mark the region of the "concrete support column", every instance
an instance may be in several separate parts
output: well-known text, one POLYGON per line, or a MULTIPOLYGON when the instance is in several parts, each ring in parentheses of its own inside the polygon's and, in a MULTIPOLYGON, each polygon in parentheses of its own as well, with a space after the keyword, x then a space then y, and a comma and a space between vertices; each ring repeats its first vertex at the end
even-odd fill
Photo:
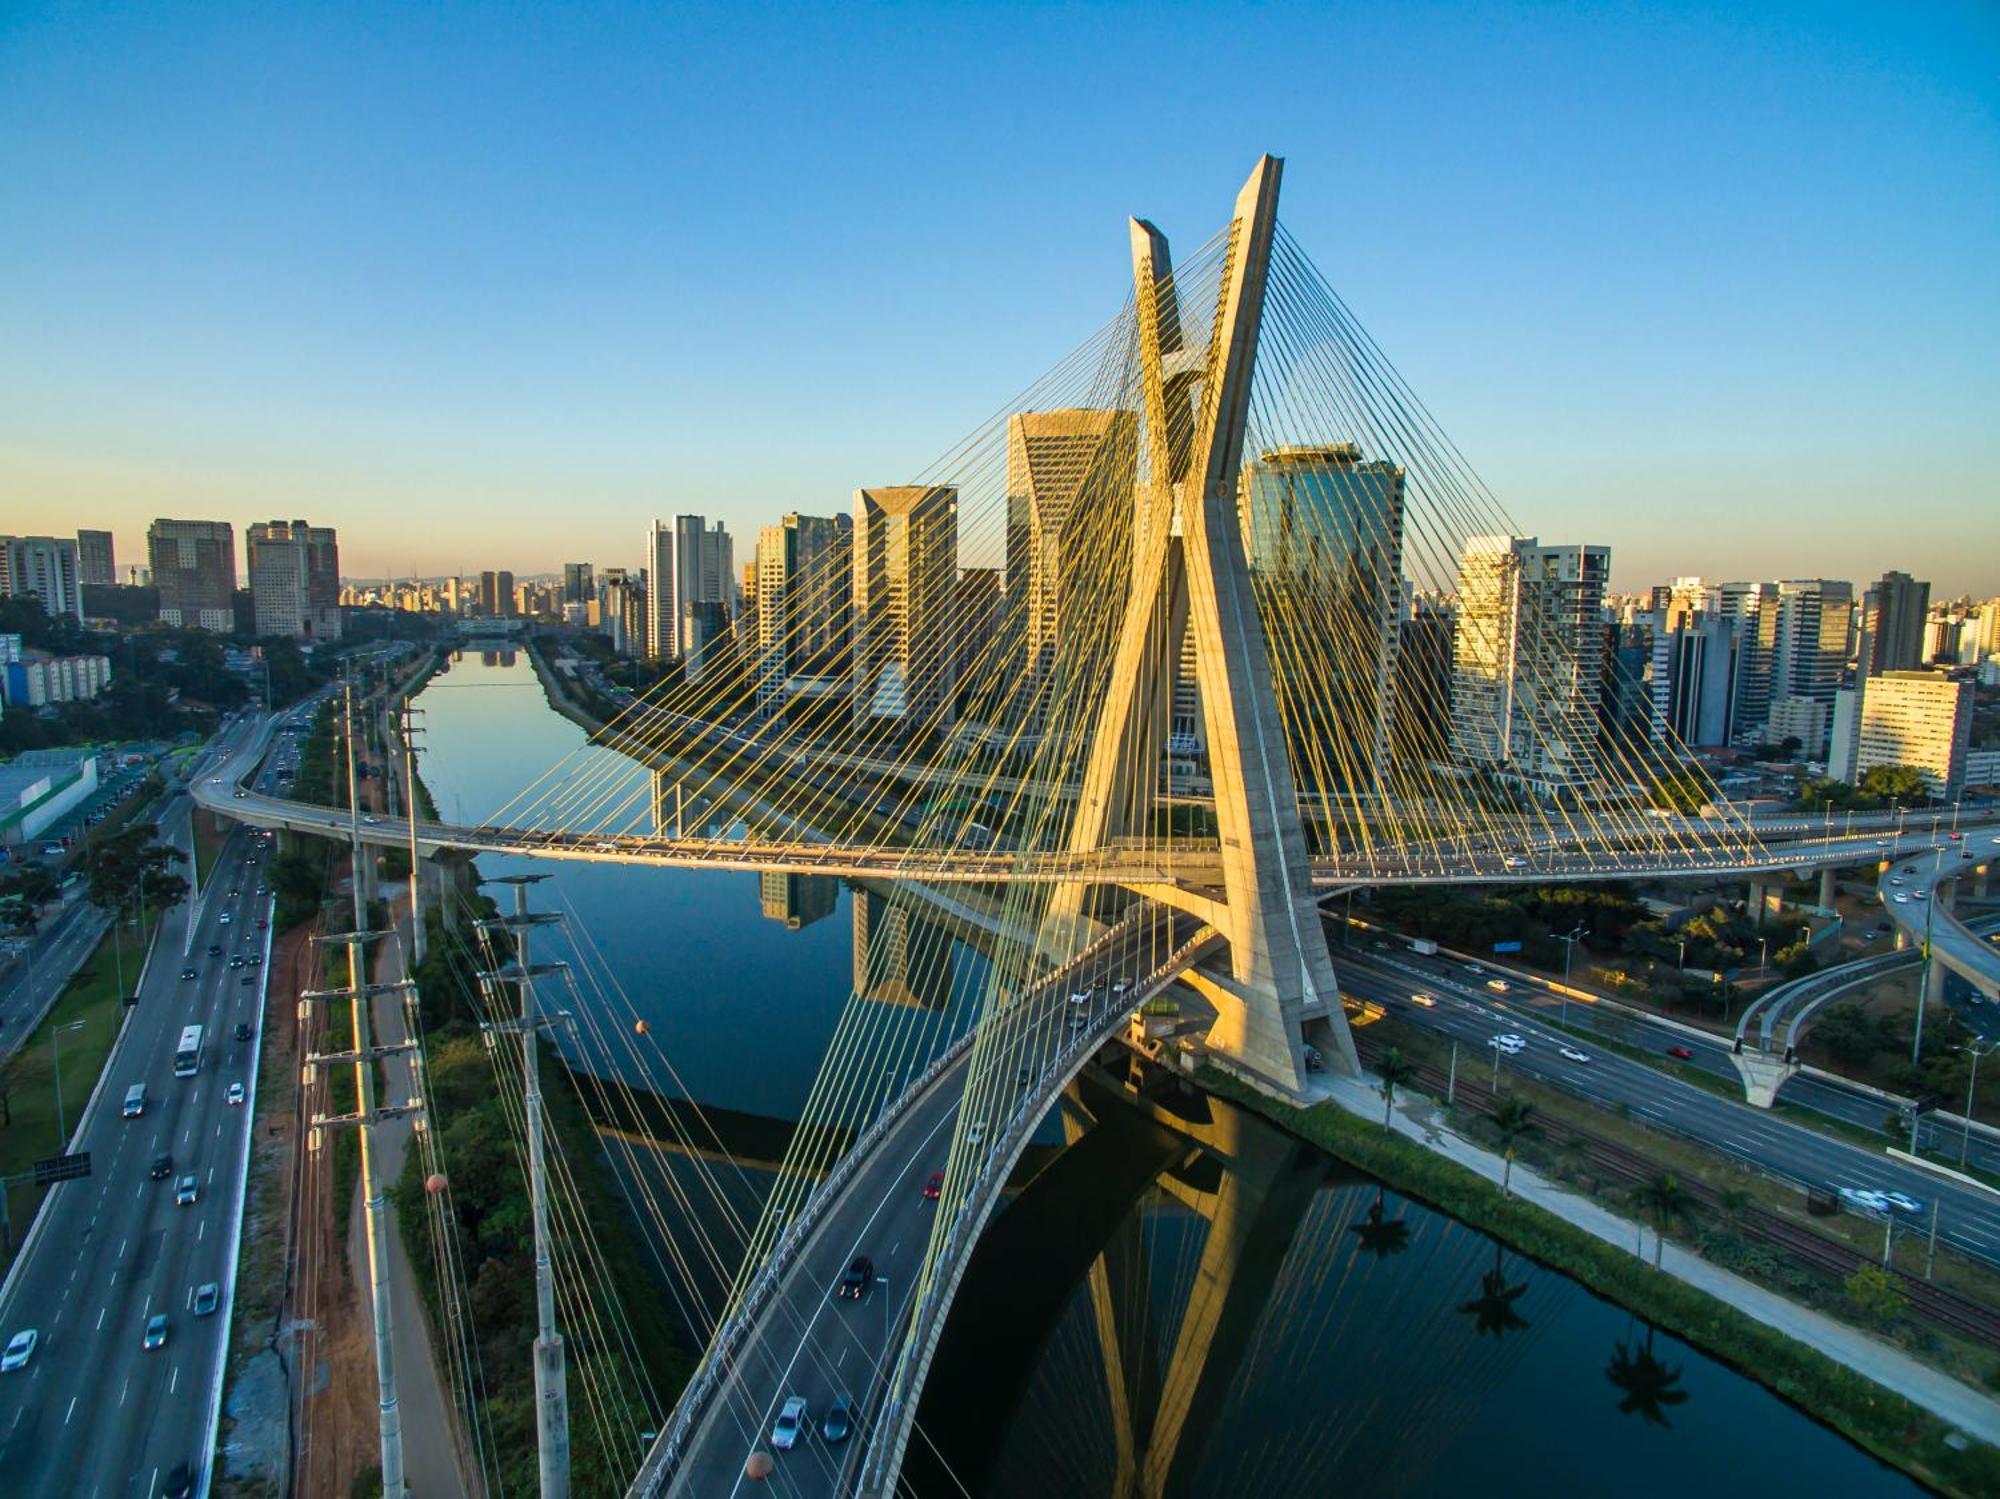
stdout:
POLYGON ((1836 894, 1835 877, 1836 871, 1830 866, 1820 871, 1817 904, 1826 909, 1834 909, 1836 894))
POLYGON ((1748 885, 1747 905, 1753 925, 1761 930, 1765 922, 1765 910, 1766 888, 1761 881, 1751 880, 1748 885))

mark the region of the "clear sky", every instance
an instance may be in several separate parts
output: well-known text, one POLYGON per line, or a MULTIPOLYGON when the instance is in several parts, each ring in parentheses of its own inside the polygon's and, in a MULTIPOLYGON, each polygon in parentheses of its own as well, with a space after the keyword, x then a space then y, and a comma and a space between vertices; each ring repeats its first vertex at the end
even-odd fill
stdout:
POLYGON ((1951 592, 2000 593, 2000 5, 1777 0, 1709 5, 946 5, 64 4, 0 3, 0 531, 113 527, 122 562, 139 561, 150 517, 304 518, 339 526, 347 574, 638 562, 645 521, 686 509, 724 518, 740 537, 783 509, 835 510, 858 484, 902 480, 941 454, 1117 310, 1129 275, 1123 216, 1143 212, 1190 245, 1211 233, 1258 152, 1286 156, 1284 219, 1519 521, 1548 540, 1610 542, 1620 587, 1680 574, 1869 577, 1897 565, 1951 592))

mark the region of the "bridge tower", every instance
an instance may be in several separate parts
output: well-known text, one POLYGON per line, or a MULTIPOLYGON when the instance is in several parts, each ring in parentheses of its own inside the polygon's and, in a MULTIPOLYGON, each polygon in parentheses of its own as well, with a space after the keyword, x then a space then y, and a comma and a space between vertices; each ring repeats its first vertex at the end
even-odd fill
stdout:
MULTIPOLYGON (((1208 1039, 1213 1057, 1257 1083, 1294 1096, 1304 1091, 1304 1030, 1311 1024, 1331 1066, 1352 1073, 1359 1070, 1310 882, 1310 863, 1267 644, 1252 588, 1237 498, 1283 163, 1265 155, 1237 197, 1212 336, 1206 356, 1185 346, 1167 239, 1150 223, 1134 219, 1131 228, 1148 464, 1135 504, 1131 585, 1107 693, 1093 734, 1070 837, 1071 851, 1095 851, 1119 836, 1142 834, 1166 737, 1181 640, 1191 619, 1222 855, 1222 890, 1195 890, 1176 884, 1133 886, 1136 892, 1198 915, 1228 939, 1228 969, 1190 971, 1187 980, 1215 1006, 1219 1018, 1208 1039)), ((1083 917, 1087 892, 1065 887, 1051 904, 1057 927, 1083 917)))

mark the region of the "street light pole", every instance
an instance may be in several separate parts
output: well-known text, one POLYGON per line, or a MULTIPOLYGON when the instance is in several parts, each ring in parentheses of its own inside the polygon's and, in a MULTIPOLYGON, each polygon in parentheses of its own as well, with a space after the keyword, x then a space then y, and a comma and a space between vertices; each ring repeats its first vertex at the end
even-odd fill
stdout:
POLYGON ((1978 1065, 1985 1052, 1975 1041, 1967 1044, 1965 1049, 1970 1052, 1972 1059, 1967 1095, 1959 1165, 1962 1170, 1966 1166, 1969 1154, 1969 1146, 1975 1100, 1978 1065))
POLYGON ((82 1019, 52 1028, 51 1037, 53 1059, 54 1089, 59 1128, 59 1150, 66 1152, 69 1138, 60 1077, 60 1036, 65 1032, 72 1032, 82 1029, 85 1023, 82 1019))

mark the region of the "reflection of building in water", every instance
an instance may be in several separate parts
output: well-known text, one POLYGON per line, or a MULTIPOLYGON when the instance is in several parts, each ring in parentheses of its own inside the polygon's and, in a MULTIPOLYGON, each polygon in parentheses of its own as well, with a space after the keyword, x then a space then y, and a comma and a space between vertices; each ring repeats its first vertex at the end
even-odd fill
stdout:
POLYGON ((809 876, 768 871, 759 876, 762 913, 766 918, 783 923, 788 930, 797 931, 832 914, 837 904, 839 881, 832 876, 809 876))
POLYGON ((914 908, 871 889, 857 888, 853 900, 853 933, 854 991, 858 996, 881 1003, 928 1009, 943 1009, 950 1000, 953 975, 951 944, 943 930, 925 919, 914 908))
POLYGON ((480 661, 484 667, 511 669, 516 663, 517 653, 512 647, 496 650, 481 650, 480 661))

